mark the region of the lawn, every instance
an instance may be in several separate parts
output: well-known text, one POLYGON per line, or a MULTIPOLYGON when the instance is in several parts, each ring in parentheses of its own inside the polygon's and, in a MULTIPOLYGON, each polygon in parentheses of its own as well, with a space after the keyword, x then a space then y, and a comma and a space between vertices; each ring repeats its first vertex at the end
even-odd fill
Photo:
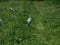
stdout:
POLYGON ((60 45, 60 8, 59 4, 56 5, 49 1, 39 1, 41 2, 37 1, 11 1, 7 2, 0 2, 0 20, 1 18, 3 22, 2 27, 0 24, 0 45, 60 45), (29 28, 27 25, 28 25, 26 21, 29 16, 33 17, 32 18, 32 22, 29 28), (12 7, 15 11, 8 10, 12 7))

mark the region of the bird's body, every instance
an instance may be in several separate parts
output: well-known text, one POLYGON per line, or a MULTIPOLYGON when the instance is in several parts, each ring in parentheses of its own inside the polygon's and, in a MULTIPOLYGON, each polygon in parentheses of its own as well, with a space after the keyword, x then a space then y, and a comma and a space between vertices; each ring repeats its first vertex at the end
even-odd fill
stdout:
POLYGON ((14 9, 12 8, 9 9, 12 11, 14 11, 14 9))
POLYGON ((0 19, 0 25, 2 25, 2 19, 0 19))
POLYGON ((28 24, 31 22, 32 18, 30 16, 27 20, 28 24))
POLYGON ((30 26, 32 19, 30 16, 27 20, 28 26, 30 26))

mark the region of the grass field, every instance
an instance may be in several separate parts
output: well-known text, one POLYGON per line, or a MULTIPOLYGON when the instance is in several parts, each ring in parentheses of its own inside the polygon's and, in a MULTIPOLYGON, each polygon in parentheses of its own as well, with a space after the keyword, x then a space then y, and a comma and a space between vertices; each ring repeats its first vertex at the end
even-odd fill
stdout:
POLYGON ((58 5, 53 4, 52 2, 46 1, 40 1, 42 2, 34 1, 21 1, 17 2, 19 1, 15 2, 17 1, 11 1, 13 2, 10 1, 8 2, 0 2, 0 19, 2 19, 3 23, 1 27, 0 25, 0 45, 60 45, 60 6, 58 5), (33 17, 32 18, 32 22, 30 27, 28 27, 26 21, 29 16, 33 17), (9 8, 11 7, 16 11, 10 11, 9 8))

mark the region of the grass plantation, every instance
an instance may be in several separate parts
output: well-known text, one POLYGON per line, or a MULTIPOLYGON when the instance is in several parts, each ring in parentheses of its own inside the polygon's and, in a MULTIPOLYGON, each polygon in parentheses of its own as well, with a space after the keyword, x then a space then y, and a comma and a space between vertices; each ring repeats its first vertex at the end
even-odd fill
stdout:
POLYGON ((0 24, 0 45, 60 45, 60 5, 58 4, 53 3, 50 1, 10 1, 6 2, 0 2, 0 19, 2 19, 2 23, 3 22, 1 26, 0 24), (32 18, 32 22, 30 26, 29 28, 28 25, 26 21, 27 21, 27 19, 30 15, 32 18), (15 11, 8 10, 11 8, 15 9, 13 10, 15 11))

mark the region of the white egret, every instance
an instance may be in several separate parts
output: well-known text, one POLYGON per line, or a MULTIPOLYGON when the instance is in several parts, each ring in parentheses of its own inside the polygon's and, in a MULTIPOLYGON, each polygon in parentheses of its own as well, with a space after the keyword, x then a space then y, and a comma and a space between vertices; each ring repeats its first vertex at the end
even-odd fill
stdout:
POLYGON ((0 19, 0 25, 2 25, 2 19, 0 19))
POLYGON ((12 8, 10 8, 11 11, 16 11, 12 8))
POLYGON ((28 26, 30 26, 32 19, 30 16, 27 20, 28 26))

